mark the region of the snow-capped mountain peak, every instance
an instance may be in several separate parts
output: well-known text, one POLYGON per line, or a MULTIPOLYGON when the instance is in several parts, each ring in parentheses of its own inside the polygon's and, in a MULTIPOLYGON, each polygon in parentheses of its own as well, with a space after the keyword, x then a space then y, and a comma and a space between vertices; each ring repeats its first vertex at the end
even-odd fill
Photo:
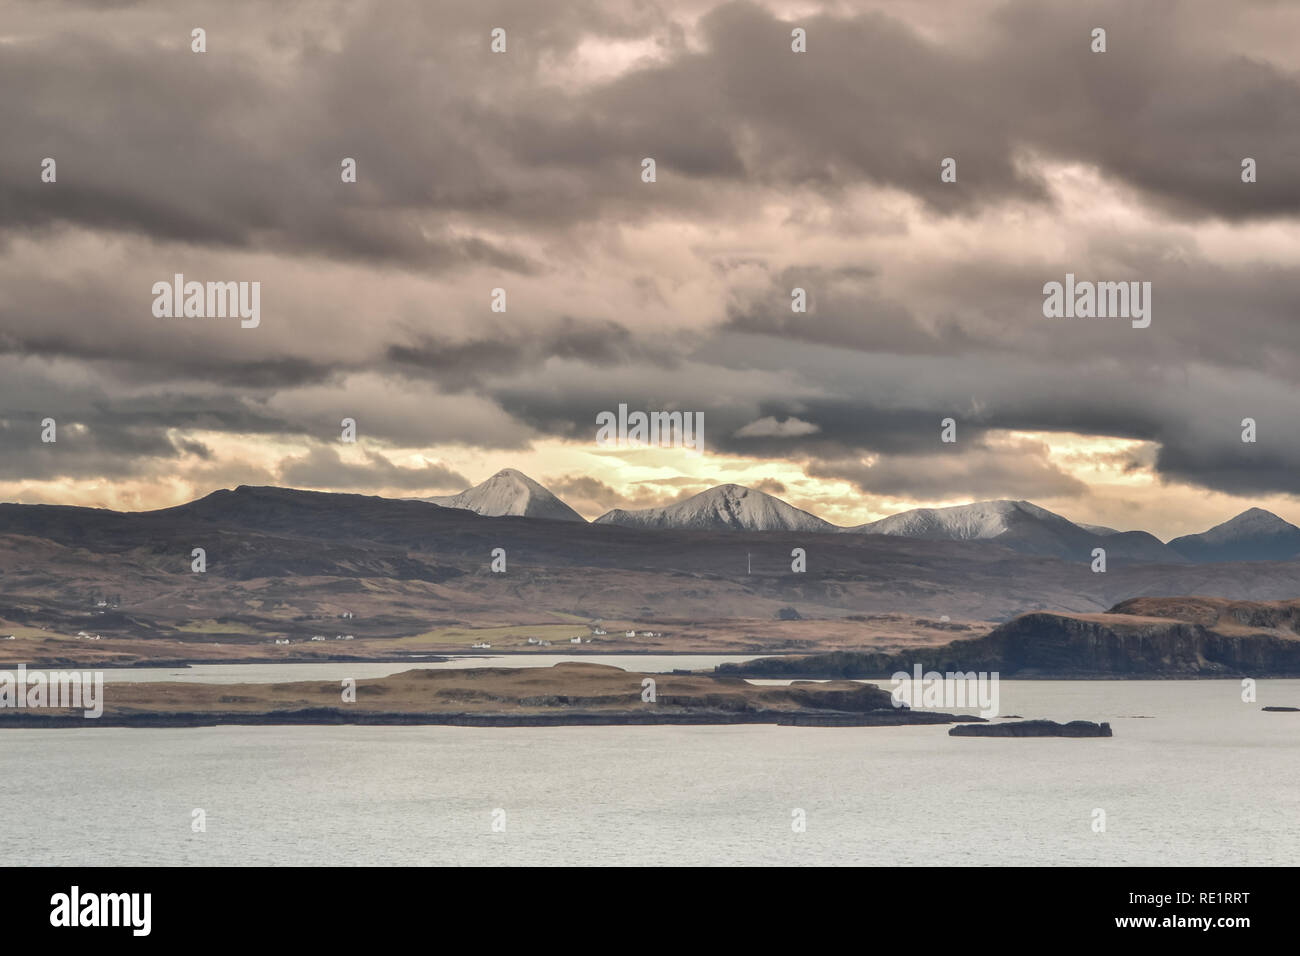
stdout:
POLYGON ((944 540, 987 540, 997 538, 1009 532, 1019 523, 1030 520, 1062 525, 1071 525, 1066 519, 1029 502, 999 499, 942 508, 921 508, 900 513, 847 530, 858 532, 944 540))
POLYGON ((1296 527, 1273 513, 1257 507, 1253 507, 1214 527, 1203 533, 1201 537, 1207 541, 1224 542, 1262 534, 1274 534, 1287 531, 1296 530, 1296 527))
POLYGON ((431 497, 423 500, 445 507, 469 510, 484 516, 517 516, 583 522, 585 519, 542 485, 516 469, 506 467, 481 483, 456 495, 431 497))
POLYGON ((736 484, 724 484, 707 490, 680 502, 663 507, 631 511, 616 509, 596 518, 595 523, 644 528, 705 530, 834 532, 840 529, 826 521, 763 492, 736 484))
POLYGON ((936 509, 915 509, 847 530, 851 533, 883 534, 927 540, 967 541, 989 541, 1016 551, 1077 561, 1091 559, 1093 548, 1103 544, 1112 559, 1166 562, 1180 562, 1182 557, 1145 532, 1122 532, 1078 525, 1061 516, 1028 501, 999 499, 936 509))
POLYGON ((1275 560, 1288 560, 1300 554, 1300 529, 1269 511, 1258 508, 1250 508, 1234 517, 1199 534, 1186 535, 1169 541, 1169 547, 1193 561, 1275 560))

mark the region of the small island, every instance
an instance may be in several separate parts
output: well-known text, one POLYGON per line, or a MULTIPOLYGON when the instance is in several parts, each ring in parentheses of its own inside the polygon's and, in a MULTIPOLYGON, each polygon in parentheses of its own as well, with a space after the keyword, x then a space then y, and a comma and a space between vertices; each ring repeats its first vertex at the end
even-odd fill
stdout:
POLYGON ((1026 720, 1013 723, 986 723, 955 726, 949 730, 949 736, 1012 737, 1068 737, 1072 738, 1095 737, 1112 737, 1112 731, 1109 723, 1097 723, 1081 720, 1075 720, 1064 724, 1049 720, 1026 720))
POLYGON ((341 681, 307 681, 269 684, 115 683, 105 685, 102 717, 87 721, 79 711, 26 709, 0 711, 0 727, 185 727, 230 724, 261 725, 308 724, 432 724, 474 726, 532 726, 762 723, 797 726, 887 726, 977 721, 981 718, 895 707, 890 693, 874 685, 848 681, 794 682, 785 686, 755 685, 741 679, 689 673, 645 674, 594 663, 568 662, 547 667, 525 668, 414 669, 386 677, 354 681, 354 694, 341 681))

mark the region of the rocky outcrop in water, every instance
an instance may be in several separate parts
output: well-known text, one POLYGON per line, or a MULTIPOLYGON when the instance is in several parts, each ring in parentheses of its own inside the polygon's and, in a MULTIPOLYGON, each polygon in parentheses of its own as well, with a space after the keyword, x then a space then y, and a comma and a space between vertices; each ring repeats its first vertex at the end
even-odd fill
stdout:
POLYGON ((1012 723, 995 723, 961 724, 950 729, 949 736, 1012 737, 1112 737, 1110 724, 1078 720, 1063 724, 1049 720, 1029 720, 1012 723))

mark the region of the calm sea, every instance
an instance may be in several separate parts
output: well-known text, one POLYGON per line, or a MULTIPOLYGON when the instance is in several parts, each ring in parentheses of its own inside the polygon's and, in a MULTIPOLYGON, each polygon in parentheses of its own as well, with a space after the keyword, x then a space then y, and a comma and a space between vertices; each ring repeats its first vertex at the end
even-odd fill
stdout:
POLYGON ((945 728, 629 727, 589 728, 313 727, 27 730, 0 730, 0 829, 25 850, 10 862, 69 864, 884 864, 1294 864, 1300 860, 1300 713, 1261 713, 1261 704, 1300 705, 1300 681, 1260 681, 1258 702, 1242 703, 1237 682, 1002 682, 1002 713, 1034 717, 1109 720, 1116 735, 1110 739, 951 739, 945 728), (206 832, 191 831, 196 807, 206 814, 206 832), (1105 812, 1105 832, 1093 832, 1098 810, 1105 812), (794 831, 799 810, 807 829, 794 831))
POLYGON ((104 669, 105 682, 278 683, 305 680, 331 680, 376 678, 415 669, 463 669, 479 667, 548 667, 560 662, 577 661, 608 665, 639 672, 664 673, 674 669, 709 670, 724 662, 741 662, 757 659, 752 655, 603 655, 520 654, 479 656, 459 655, 437 663, 390 662, 343 663, 333 662, 310 663, 200 664, 185 668, 161 667, 104 669))

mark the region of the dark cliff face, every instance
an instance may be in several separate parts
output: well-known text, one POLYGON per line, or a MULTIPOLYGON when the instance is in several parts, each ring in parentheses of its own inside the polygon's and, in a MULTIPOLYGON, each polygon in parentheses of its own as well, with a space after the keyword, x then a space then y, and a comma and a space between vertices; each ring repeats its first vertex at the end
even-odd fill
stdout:
MULTIPOLYGON (((1006 678, 1089 677, 1094 678, 1272 676, 1300 676, 1300 642, 1286 624, 1297 619, 1291 603, 1253 606, 1242 602, 1222 602, 1231 626, 1209 626, 1195 621, 1114 614, 1079 616, 1045 613, 1024 614, 980 637, 898 655, 844 652, 800 658, 778 658, 720 667, 720 672, 753 676, 879 677, 921 666, 924 671, 996 671, 1006 678)), ((1204 608, 1191 607, 1188 614, 1204 617, 1204 608)))
POLYGON ((1300 641, 1291 641, 1268 634, 1226 635, 1186 621, 1158 621, 1141 619, 1137 622, 1102 620, 1103 614, 1091 619, 1043 613, 1024 615, 973 641, 947 645, 922 664, 932 670, 999 670, 1003 676, 1169 676, 1184 677, 1300 673, 1300 641))
POLYGON ((1203 597, 1175 598, 1158 598, 1145 597, 1130 599, 1119 603, 1107 613, 1175 619, 1192 622, 1209 628, 1238 626, 1253 629, 1279 631, 1284 636, 1300 636, 1300 600, 1259 602, 1203 597))

